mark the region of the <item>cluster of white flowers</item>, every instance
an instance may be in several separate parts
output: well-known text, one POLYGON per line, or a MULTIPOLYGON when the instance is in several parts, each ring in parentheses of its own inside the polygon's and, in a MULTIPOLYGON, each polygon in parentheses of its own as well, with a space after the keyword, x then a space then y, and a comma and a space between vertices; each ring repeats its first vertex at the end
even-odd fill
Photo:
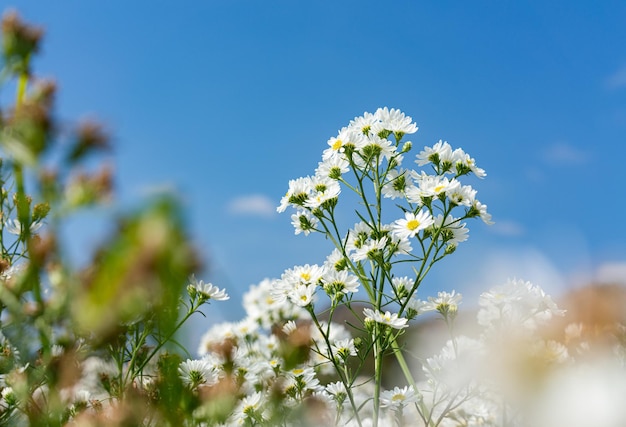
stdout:
MULTIPOLYGON (((426 147, 416 157, 415 163, 421 167, 430 165, 435 174, 430 176, 423 170, 419 172, 401 168, 404 156, 412 147, 410 140, 400 144, 403 136, 417 131, 417 127, 410 117, 395 109, 380 108, 374 114, 368 113, 351 121, 349 126, 342 128, 335 137, 331 137, 314 176, 307 176, 290 181, 288 190, 277 209, 281 213, 290 205, 297 210, 292 219, 296 234, 320 231, 320 219, 327 218, 323 213, 334 209, 341 191, 341 184, 347 185, 362 196, 366 190, 362 187, 349 185, 345 177, 351 170, 374 178, 383 198, 404 198, 408 204, 403 217, 382 228, 387 236, 372 236, 370 242, 367 238, 374 230, 355 226, 355 233, 365 232, 354 249, 360 249, 353 260, 358 261, 367 258, 368 251, 380 249, 391 243, 402 246, 405 253, 411 250, 408 240, 434 226, 432 232, 453 246, 466 239, 467 230, 461 220, 465 218, 478 216, 488 223, 492 220, 484 205, 476 199, 476 192, 470 185, 462 185, 458 178, 471 173, 481 178, 487 174, 476 166, 474 159, 461 149, 454 149, 446 142, 439 141, 432 147, 426 147), (433 216, 432 203, 437 200, 447 203, 445 213, 436 220, 433 216), (461 219, 450 216, 451 207, 463 206, 466 212, 461 219)), ((347 240, 355 239, 356 235, 350 235, 347 240)))

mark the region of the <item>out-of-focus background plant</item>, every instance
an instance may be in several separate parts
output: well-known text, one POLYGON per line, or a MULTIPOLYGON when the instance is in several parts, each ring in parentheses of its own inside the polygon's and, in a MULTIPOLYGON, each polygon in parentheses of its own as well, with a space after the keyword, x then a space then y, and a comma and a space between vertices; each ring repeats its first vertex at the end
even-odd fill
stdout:
POLYGON ((2 67, 0 82, 3 92, 14 90, 14 105, 3 105, 0 111, 1 188, 0 239, 1 252, 0 267, 0 365, 2 396, 0 419, 3 425, 61 425, 87 407, 113 401, 119 401, 114 420, 144 419, 138 412, 154 411, 152 418, 164 417, 174 425, 187 399, 178 372, 178 356, 168 356, 165 350, 178 347, 175 336, 184 321, 209 300, 196 292, 181 299, 190 277, 199 267, 198 258, 185 229, 182 214, 176 201, 170 198, 147 200, 140 209, 110 220, 116 224, 112 233, 86 266, 76 269, 66 257, 67 244, 59 232, 60 227, 83 209, 97 209, 113 196, 114 177, 103 155, 110 149, 108 135, 98 123, 91 121, 69 125, 56 120, 54 106, 56 86, 53 81, 39 78, 31 65, 42 43, 42 30, 24 22, 16 12, 9 11, 2 18, 2 67), (85 395, 79 383, 96 380, 106 397, 85 395), (152 402, 170 401, 167 412, 158 412, 152 402), (149 383, 151 387, 137 387, 149 383))

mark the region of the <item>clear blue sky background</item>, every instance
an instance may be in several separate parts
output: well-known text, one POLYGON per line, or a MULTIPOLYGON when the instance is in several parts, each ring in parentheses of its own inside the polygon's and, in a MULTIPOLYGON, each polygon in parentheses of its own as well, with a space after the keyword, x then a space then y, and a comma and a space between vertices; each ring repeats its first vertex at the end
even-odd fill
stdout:
MULTIPOLYGON (((35 66, 40 74, 57 77, 61 91, 58 101, 58 115, 66 119, 91 115, 101 118, 114 135, 120 207, 139 202, 154 189, 172 188, 180 194, 187 210, 189 226, 209 268, 203 278, 228 289, 233 299, 226 305, 214 305, 215 312, 231 320, 240 317, 240 295, 250 285, 296 264, 321 263, 331 248, 320 236, 294 236, 289 215, 273 212, 290 179, 313 173, 328 139, 354 117, 381 106, 398 107, 414 118, 421 130, 411 138, 417 150, 443 139, 469 152, 488 173, 486 180, 472 182, 497 224, 489 228, 478 221, 470 222, 470 240, 433 272, 421 295, 425 297, 438 289, 456 289, 472 296, 512 276, 533 281, 554 293, 585 282, 626 279, 626 222, 624 218, 626 143, 626 3, 622 1, 436 1, 188 1, 19 1, 2 2, 17 8, 25 19, 46 27, 45 45, 35 66)), ((93 244, 103 237, 87 231, 83 223, 81 244, 93 244)))

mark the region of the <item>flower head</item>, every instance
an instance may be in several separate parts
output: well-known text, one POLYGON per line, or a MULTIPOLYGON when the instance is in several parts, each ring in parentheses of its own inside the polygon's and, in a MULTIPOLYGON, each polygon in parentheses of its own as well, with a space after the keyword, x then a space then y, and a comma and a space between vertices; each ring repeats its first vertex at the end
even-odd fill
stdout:
POLYGON ((380 402, 382 407, 386 407, 394 409, 402 408, 408 404, 416 402, 420 400, 420 395, 416 393, 412 386, 406 386, 402 388, 396 387, 392 390, 383 391, 380 395, 380 402))
POLYGON ((395 329, 402 329, 408 327, 408 319, 404 318, 400 318, 397 313, 391 313, 387 311, 383 313, 377 310, 373 310, 368 308, 364 308, 363 312, 366 322, 371 321, 382 324, 387 325, 395 329))
POLYGON ((405 218, 394 221, 391 231, 395 235, 402 239, 405 239, 411 237, 415 237, 419 231, 427 228, 433 224, 433 217, 426 211, 420 211, 419 213, 405 212, 405 218))
POLYGON ((198 281, 193 274, 190 279, 190 283, 187 288, 188 292, 192 297, 197 296, 202 302, 210 300, 223 301, 227 300, 230 298, 226 293, 225 289, 220 289, 212 284, 210 283, 204 283, 202 280, 198 281))
POLYGON ((216 383, 218 378, 217 369, 210 363, 206 360, 201 359, 197 360, 192 360, 188 359, 181 363, 178 370, 180 376, 183 382, 189 387, 194 388, 200 385, 211 385, 216 383))

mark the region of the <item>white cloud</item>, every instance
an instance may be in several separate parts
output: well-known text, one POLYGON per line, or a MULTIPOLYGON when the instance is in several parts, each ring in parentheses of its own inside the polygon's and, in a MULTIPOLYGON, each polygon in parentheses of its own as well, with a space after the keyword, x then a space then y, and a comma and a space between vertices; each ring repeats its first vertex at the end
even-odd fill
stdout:
POLYGON ((589 153, 568 144, 560 142, 547 147, 542 153, 542 157, 543 161, 552 165, 573 166, 584 164, 589 160, 589 153))
POLYGON ((617 284, 626 285, 626 262, 613 262, 600 265, 597 270, 595 276, 595 282, 602 284, 617 284))
POLYGON ((237 215, 245 215, 265 217, 272 217, 276 212, 276 208, 277 204, 267 196, 259 194, 252 194, 250 195, 243 195, 230 200, 227 206, 227 211, 232 214, 237 215))
POLYGON ((512 220, 499 220, 494 223, 493 226, 489 227, 490 231, 496 234, 509 237, 515 237, 523 235, 526 232, 522 224, 512 220))
POLYGON ((606 80, 606 86, 610 89, 616 90, 626 88, 626 64, 619 69, 608 77, 606 80))

